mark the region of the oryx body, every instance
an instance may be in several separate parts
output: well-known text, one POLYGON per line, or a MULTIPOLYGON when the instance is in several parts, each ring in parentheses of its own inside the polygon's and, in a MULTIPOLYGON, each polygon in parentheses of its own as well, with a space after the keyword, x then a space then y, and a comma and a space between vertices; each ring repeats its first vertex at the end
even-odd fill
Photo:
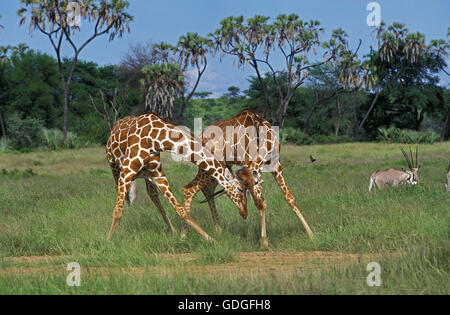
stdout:
POLYGON ((410 147, 410 158, 403 149, 401 149, 410 170, 396 170, 392 168, 384 171, 379 171, 375 172, 371 175, 370 180, 369 191, 372 191, 373 187, 376 186, 379 188, 382 188, 386 186, 391 186, 396 187, 400 185, 407 185, 405 184, 417 185, 419 181, 418 174, 418 149, 416 146, 416 157, 415 161, 410 147))
POLYGON ((395 187, 401 185, 410 184, 414 185, 418 183, 417 170, 416 171, 402 170, 400 171, 392 168, 384 171, 375 172, 371 175, 370 180, 369 191, 372 191, 373 187, 376 186, 380 188, 387 186, 391 186, 395 187))

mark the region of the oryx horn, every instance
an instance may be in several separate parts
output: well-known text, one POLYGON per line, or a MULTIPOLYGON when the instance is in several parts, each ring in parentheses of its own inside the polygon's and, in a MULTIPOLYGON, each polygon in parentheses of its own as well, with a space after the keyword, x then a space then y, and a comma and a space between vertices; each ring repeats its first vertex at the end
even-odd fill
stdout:
MULTIPOLYGON (((407 154, 403 148, 401 148, 401 150, 407 162, 409 168, 412 169, 413 167, 411 162, 407 154)), ((411 156, 412 158, 412 155, 411 156)))

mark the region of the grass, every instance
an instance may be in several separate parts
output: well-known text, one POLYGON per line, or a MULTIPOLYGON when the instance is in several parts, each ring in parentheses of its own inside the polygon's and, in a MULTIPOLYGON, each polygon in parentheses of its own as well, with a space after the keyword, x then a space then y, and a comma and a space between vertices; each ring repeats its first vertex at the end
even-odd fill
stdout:
MULTIPOLYGON (((270 174, 264 174, 264 193, 267 204, 267 228, 271 251, 283 253, 317 251, 383 255, 379 262, 382 267, 382 287, 374 288, 366 286, 366 262, 354 262, 344 265, 323 264, 321 268, 303 269, 301 260, 294 272, 278 273, 215 275, 182 273, 184 267, 235 264, 242 260, 240 253, 259 251, 260 225, 257 210, 249 199, 249 219, 243 221, 236 208, 226 196, 216 199, 223 230, 222 234, 216 234, 208 206, 199 202, 203 197, 200 193, 193 202, 192 215, 205 230, 218 241, 214 244, 207 244, 190 228, 186 241, 170 234, 159 213, 146 194, 144 184, 140 181, 137 203, 132 207, 128 207, 112 241, 108 243, 105 239, 111 222, 116 193, 103 148, 92 148, 23 154, 0 153, 0 168, 19 175, 31 171, 34 176, 0 176, 0 294, 82 294, 89 293, 112 294, 336 294, 449 294, 449 216, 450 194, 444 192, 444 176, 450 155, 450 143, 420 145, 420 185, 368 193, 368 178, 373 171, 393 167, 400 168, 405 166, 398 145, 359 143, 353 144, 302 146, 283 146, 281 157, 287 182, 315 235, 314 241, 309 240, 270 174), (65 265, 75 260, 83 267, 102 271, 84 275, 80 289, 67 287, 65 265), (8 257, 51 256, 50 261, 12 260, 8 257), (163 255, 193 254, 194 259, 189 261, 175 261, 163 255), (152 272, 153 268, 167 268, 175 271, 167 275, 152 272), (55 270, 57 272, 26 273, 27 268, 55 270), (312 165, 308 156, 313 155, 318 161, 312 165), (138 267, 142 272, 130 272, 138 267), (4 272, 16 268, 17 272, 4 272)), ((164 169, 178 200, 182 201, 182 187, 194 178, 197 170, 189 164, 174 163, 168 155, 163 155, 164 169)), ((181 231, 181 223, 170 205, 164 200, 163 205, 177 230, 181 231)))

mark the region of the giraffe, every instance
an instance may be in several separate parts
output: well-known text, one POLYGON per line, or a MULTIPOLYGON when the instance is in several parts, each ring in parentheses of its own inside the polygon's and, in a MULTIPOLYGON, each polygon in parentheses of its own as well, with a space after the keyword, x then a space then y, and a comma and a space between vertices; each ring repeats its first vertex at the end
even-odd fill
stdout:
MULTIPOLYGON (((251 195, 255 205, 259 211, 261 222, 261 244, 262 248, 268 248, 268 242, 265 217, 266 203, 262 193, 262 177, 261 173, 265 170, 269 170, 282 190, 286 200, 305 229, 310 239, 314 238, 313 234, 305 219, 299 209, 294 196, 288 187, 284 178, 281 164, 279 160, 280 144, 272 126, 267 120, 250 110, 244 110, 238 115, 227 120, 218 122, 207 127, 203 133, 203 138, 209 140, 208 142, 215 151, 228 153, 235 152, 226 159, 226 166, 231 169, 232 165, 238 165, 243 167, 236 172, 238 178, 251 195), (227 139, 220 135, 226 135, 227 139)), ((208 202, 217 231, 221 230, 218 216, 214 201, 214 192, 218 182, 200 168, 195 179, 185 187, 183 191, 185 203, 188 213, 193 197, 201 189, 208 202)), ((186 230, 186 224, 183 224, 183 236, 186 230)))
MULTIPOLYGON (((287 186, 279 159, 280 145, 272 127, 268 121, 250 110, 245 110, 236 116, 227 120, 218 122, 207 127, 202 135, 205 144, 211 151, 224 152, 227 157, 222 157, 230 171, 233 164, 243 167, 236 172, 238 180, 244 185, 246 191, 249 191, 260 214, 261 224, 261 246, 266 249, 268 245, 265 216, 266 202, 262 193, 262 177, 261 173, 265 170, 269 170, 282 190, 286 200, 307 232, 308 236, 312 239, 313 234, 305 219, 299 209, 294 196, 287 186)), ((197 176, 183 190, 185 205, 189 213, 192 200, 198 191, 202 190, 209 205, 217 233, 221 231, 220 222, 215 203, 213 198, 224 191, 214 194, 218 182, 200 167, 197 176)), ((182 237, 186 237, 187 224, 183 223, 182 237)), ((132 186, 136 187, 134 181, 132 186)))
POLYGON ((137 177, 146 179, 148 193, 159 209, 170 230, 174 232, 173 227, 158 199, 156 187, 162 192, 166 200, 170 203, 181 218, 207 241, 213 240, 195 221, 190 215, 186 208, 179 203, 175 197, 163 172, 160 157, 160 152, 170 152, 180 155, 196 165, 220 184, 237 207, 242 217, 246 219, 247 213, 245 188, 228 169, 223 162, 218 161, 212 152, 205 150, 202 142, 195 138, 188 132, 151 113, 136 117, 127 117, 115 123, 108 140, 106 153, 117 187, 117 196, 116 203, 113 213, 113 218, 107 239, 110 240, 123 215, 124 203, 128 193, 129 199, 133 199, 136 191, 131 184, 137 177))

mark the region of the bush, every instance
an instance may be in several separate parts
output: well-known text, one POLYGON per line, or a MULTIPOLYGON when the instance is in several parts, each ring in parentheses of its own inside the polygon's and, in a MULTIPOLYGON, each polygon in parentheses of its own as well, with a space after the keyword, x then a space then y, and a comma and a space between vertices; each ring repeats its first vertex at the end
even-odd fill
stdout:
POLYGON ((43 121, 38 119, 31 118, 21 119, 18 114, 13 114, 6 119, 7 125, 7 133, 11 141, 12 146, 16 149, 30 148, 34 148, 40 146, 41 142, 41 137, 43 125, 43 121))
POLYGON ((0 140, 0 152, 5 152, 11 150, 17 150, 23 152, 27 152, 39 147, 47 148, 51 150, 66 148, 70 149, 74 148, 78 148, 82 146, 82 142, 76 134, 68 131, 66 141, 67 142, 63 143, 63 132, 58 129, 48 129, 43 127, 43 121, 32 118, 21 119, 16 113, 7 119, 7 130, 9 138, 8 139, 4 138, 0 140))
POLYGON ((67 148, 71 149, 80 147, 80 142, 76 134, 68 131, 66 141, 67 142, 63 143, 63 132, 58 129, 52 129, 42 128, 41 133, 41 142, 44 147, 54 150, 61 148, 67 148))
POLYGON ((345 137, 337 137, 333 135, 323 135, 319 134, 315 135, 311 135, 303 134, 302 130, 291 128, 285 128, 280 131, 280 142, 283 144, 287 144, 287 143, 299 145, 325 144, 334 144, 339 143, 350 142, 351 140, 345 137))
POLYGON ((5 153, 11 151, 13 149, 12 146, 12 141, 9 139, 5 137, 1 137, 3 138, 0 138, 0 151, 1 153, 5 153))
POLYGON ((433 131, 422 132, 410 130, 406 130, 393 127, 387 128, 381 128, 377 131, 379 132, 378 140, 386 142, 395 143, 405 143, 410 144, 421 143, 425 143, 432 144, 440 140, 440 136, 433 131))

